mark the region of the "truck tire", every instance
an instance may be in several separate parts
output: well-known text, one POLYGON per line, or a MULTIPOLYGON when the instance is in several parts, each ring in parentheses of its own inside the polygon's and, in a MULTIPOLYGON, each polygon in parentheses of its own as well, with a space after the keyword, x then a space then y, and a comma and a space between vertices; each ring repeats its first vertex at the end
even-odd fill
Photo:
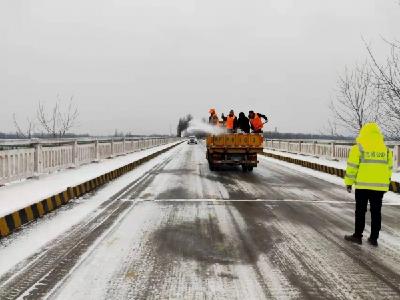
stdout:
POLYGON ((248 166, 247 169, 250 173, 251 172, 253 171, 253 166, 248 166))
POLYGON ((215 171, 216 169, 215 165, 213 163, 209 162, 209 170, 211 171, 215 171))
POLYGON ((247 172, 248 168, 247 166, 243 164, 242 167, 242 172, 247 172))

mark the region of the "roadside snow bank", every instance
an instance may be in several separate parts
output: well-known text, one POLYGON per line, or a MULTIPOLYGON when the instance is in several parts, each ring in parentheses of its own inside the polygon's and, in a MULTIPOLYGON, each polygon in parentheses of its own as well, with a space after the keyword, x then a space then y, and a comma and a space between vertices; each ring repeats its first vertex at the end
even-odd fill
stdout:
POLYGON ((70 169, 51 174, 42 175, 37 179, 33 179, 8 185, 0 188, 0 217, 3 217, 61 192, 65 191, 68 187, 75 186, 108 172, 112 171, 163 149, 167 148, 176 143, 172 143, 118 157, 91 164, 85 165, 77 169, 70 169))
MULTIPOLYGON (((299 154, 295 154, 281 151, 270 150, 268 149, 264 149, 264 152, 273 154, 280 155, 309 162, 324 165, 330 167, 332 167, 343 170, 346 170, 346 161, 340 161, 330 160, 325 158, 321 158, 312 156, 308 156, 299 154)), ((400 173, 395 171, 392 175, 392 181, 399 182, 400 184, 400 173)))
MULTIPOLYGON (((272 157, 258 156, 263 159, 303 173, 323 180, 331 183, 337 185, 343 186, 345 189, 343 179, 335 175, 330 174, 315 170, 299 165, 279 160, 272 157)), ((344 170, 346 169, 346 162, 339 161, 332 161, 325 159, 321 159, 314 157, 292 154, 284 152, 275 151, 269 150, 264 150, 265 153, 269 153, 283 156, 306 161, 344 170)), ((384 195, 383 203, 386 205, 400 205, 400 195, 393 192, 389 192, 384 195)), ((399 174, 397 173, 392 175, 392 180, 398 182, 400 178, 399 174)))

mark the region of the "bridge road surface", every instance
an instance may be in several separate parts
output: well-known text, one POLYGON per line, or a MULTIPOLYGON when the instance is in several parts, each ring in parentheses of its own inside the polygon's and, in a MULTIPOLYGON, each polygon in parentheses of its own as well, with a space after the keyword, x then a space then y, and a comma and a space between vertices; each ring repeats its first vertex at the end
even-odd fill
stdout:
POLYGON ((400 206, 383 206, 383 228, 379 248, 374 248, 366 243, 362 246, 347 243, 343 239, 344 234, 352 231, 354 210, 353 198, 342 187, 283 166, 268 159, 260 158, 260 165, 251 173, 242 173, 239 168, 229 168, 216 172, 209 171, 205 155, 205 144, 193 145, 182 144, 169 152, 166 159, 150 172, 131 184, 104 204, 102 212, 80 224, 45 247, 40 255, 33 256, 0 279, 0 299, 13 299, 18 297, 28 299, 48 298, 53 299, 312 299, 400 299, 400 206))

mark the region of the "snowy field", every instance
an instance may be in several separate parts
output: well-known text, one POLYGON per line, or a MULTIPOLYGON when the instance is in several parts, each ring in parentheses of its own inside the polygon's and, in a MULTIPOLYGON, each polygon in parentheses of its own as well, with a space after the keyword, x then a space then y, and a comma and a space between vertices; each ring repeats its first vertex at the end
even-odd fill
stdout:
MULTIPOLYGON (((379 248, 374 248, 365 243, 361 246, 347 243, 343 239, 343 234, 352 232, 354 215, 354 195, 346 192, 340 178, 269 158, 260 156, 260 163, 253 173, 242 173, 239 168, 226 168, 217 172, 208 171, 204 144, 194 145, 182 144, 78 201, 74 201, 21 231, 1 241, 0 252, 0 299, 27 298, 72 299, 398 299, 400 294, 400 207, 396 203, 400 198, 392 193, 386 193, 383 209, 383 224, 379 248)), ((366 226, 366 237, 370 231, 366 226)))

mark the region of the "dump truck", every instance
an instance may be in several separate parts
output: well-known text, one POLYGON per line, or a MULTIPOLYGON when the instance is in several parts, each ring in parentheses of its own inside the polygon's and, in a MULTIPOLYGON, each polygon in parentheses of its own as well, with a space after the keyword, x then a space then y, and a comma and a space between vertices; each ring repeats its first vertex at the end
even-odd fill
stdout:
POLYGON ((207 152, 206 157, 208 161, 210 170, 215 171, 220 165, 241 165, 243 172, 249 171, 250 173, 256 167, 258 162, 257 158, 257 154, 263 152, 263 136, 259 134, 237 134, 232 134, 210 135, 207 138, 207 152))

